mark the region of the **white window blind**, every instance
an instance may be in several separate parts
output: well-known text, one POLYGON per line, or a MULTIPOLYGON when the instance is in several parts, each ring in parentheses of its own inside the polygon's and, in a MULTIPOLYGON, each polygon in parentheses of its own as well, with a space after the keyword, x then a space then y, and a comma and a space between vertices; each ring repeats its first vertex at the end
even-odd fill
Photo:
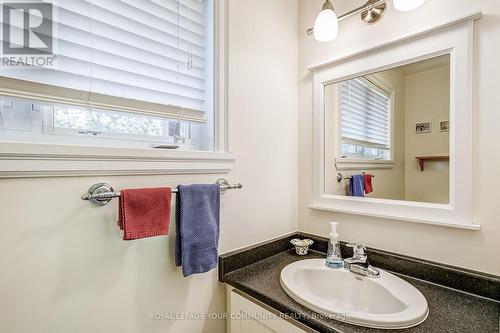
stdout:
POLYGON ((341 124, 341 143, 345 145, 351 145, 370 148, 386 149, 390 149, 390 124, 391 102, 390 94, 363 77, 342 82, 340 94, 341 124))
POLYGON ((211 0, 61 0, 56 2, 55 18, 57 25, 55 36, 56 40, 57 66, 53 69, 1 70, 0 94, 54 100, 61 103, 70 102, 83 105, 157 115, 173 115, 177 118, 205 122, 205 112, 211 109, 212 80, 210 67, 213 63, 212 32, 213 16, 211 0), (25 80, 34 83, 28 85, 16 80, 25 80))

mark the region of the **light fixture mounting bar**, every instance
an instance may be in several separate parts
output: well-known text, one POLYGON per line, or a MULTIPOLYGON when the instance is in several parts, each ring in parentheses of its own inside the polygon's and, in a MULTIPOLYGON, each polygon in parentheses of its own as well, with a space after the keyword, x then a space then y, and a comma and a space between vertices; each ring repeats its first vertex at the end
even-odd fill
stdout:
MULTIPOLYGON (((337 21, 340 21, 347 18, 352 16, 372 9, 380 6, 387 3, 388 0, 380 0, 376 1, 372 0, 367 1, 365 4, 339 16, 337 21)), ((310 28, 306 30, 308 35, 312 35, 314 31, 314 28, 310 28)))

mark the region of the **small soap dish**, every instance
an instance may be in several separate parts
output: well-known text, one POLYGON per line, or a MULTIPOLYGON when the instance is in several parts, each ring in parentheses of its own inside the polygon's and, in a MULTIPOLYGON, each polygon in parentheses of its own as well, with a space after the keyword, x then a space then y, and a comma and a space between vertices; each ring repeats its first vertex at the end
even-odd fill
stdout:
POLYGON ((307 255, 309 246, 313 244, 314 242, 313 240, 307 239, 302 240, 298 239, 292 239, 290 242, 291 244, 295 246, 296 253, 301 256, 303 256, 307 255))

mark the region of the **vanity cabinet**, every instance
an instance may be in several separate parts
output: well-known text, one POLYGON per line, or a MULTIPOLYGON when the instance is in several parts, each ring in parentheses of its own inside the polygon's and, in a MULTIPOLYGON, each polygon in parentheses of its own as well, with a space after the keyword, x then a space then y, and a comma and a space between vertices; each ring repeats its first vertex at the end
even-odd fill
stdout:
POLYGON ((252 298, 228 286, 226 294, 227 333, 303 333, 314 332, 300 323, 292 319, 283 319, 279 312, 267 308, 267 306, 252 298))

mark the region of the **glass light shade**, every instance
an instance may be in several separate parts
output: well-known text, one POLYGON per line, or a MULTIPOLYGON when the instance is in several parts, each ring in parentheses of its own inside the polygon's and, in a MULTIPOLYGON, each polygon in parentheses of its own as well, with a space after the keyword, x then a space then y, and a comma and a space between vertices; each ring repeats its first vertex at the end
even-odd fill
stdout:
POLYGON ((326 42, 333 41, 337 37, 338 33, 338 19, 333 9, 323 9, 318 15, 315 22, 314 27, 314 37, 317 41, 322 42, 326 42))
POLYGON ((425 3, 426 0, 393 0, 393 3, 396 10, 404 12, 409 11, 416 9, 425 3))

